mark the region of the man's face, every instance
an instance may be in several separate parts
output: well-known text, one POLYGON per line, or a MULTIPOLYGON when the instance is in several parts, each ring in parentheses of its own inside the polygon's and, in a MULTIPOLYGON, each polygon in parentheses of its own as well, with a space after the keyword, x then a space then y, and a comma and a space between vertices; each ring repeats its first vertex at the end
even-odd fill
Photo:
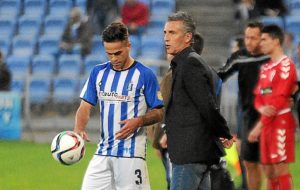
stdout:
POLYGON ((267 54, 271 54, 273 51, 275 46, 276 48, 277 44, 276 44, 278 40, 272 38, 269 34, 265 33, 263 33, 261 39, 260 48, 262 52, 262 53, 267 54))
POLYGON ((184 31, 184 26, 182 21, 169 21, 165 24, 164 31, 164 40, 167 54, 175 55, 182 51, 184 49, 189 46, 192 39, 192 34, 184 31))
POLYGON ((259 50, 261 38, 261 33, 259 28, 253 28, 247 27, 245 31, 245 35, 244 40, 245 42, 245 46, 247 50, 250 54, 256 54, 260 52, 259 50))
POLYGON ((129 54, 131 45, 130 44, 128 41, 119 41, 115 42, 104 42, 104 46, 109 59, 110 60, 112 65, 115 70, 121 70, 126 69, 129 65, 129 54))

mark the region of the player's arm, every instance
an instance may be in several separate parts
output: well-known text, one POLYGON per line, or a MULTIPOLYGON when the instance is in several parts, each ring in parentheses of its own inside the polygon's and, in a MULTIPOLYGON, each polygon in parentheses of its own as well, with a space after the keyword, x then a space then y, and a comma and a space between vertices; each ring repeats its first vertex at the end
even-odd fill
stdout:
POLYGON ((125 120, 118 122, 122 125, 124 125, 121 130, 119 130, 116 134, 116 138, 119 139, 124 139, 126 138, 139 128, 139 127, 151 125, 159 122, 162 121, 163 115, 163 109, 161 108, 156 108, 147 112, 145 115, 130 119, 125 120))
POLYGON ((223 80, 221 81, 225 81, 236 72, 238 71, 239 67, 238 56, 238 52, 232 54, 227 60, 225 64, 217 71, 218 76, 223 80))
POLYGON ((75 124, 74 131, 82 137, 84 138, 82 139, 89 141, 88 135, 87 134, 85 130, 88 122, 90 118, 90 113, 93 106, 85 101, 83 100, 82 100, 78 109, 76 113, 75 120, 75 124))

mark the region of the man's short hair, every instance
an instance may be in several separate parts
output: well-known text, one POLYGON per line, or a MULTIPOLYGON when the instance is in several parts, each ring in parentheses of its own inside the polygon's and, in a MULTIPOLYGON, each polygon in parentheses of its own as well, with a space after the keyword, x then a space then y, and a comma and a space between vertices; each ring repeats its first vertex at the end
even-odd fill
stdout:
POLYGON ((181 11, 174 13, 168 16, 168 21, 182 21, 183 23, 185 32, 190 32, 193 36, 195 33, 196 27, 195 23, 193 19, 190 15, 185 12, 181 11))
POLYGON ((192 46, 193 48, 196 52, 197 53, 200 55, 201 55, 204 45, 204 40, 202 36, 199 32, 195 32, 194 36, 193 37, 193 41, 192 46))
POLYGON ((278 39, 280 43, 280 45, 282 45, 284 40, 284 33, 282 29, 277 25, 273 24, 265 26, 262 30, 262 33, 265 33, 271 36, 271 38, 276 39, 278 39))
POLYGON ((247 27, 252 28, 258 28, 261 32, 263 28, 263 24, 262 23, 257 21, 252 21, 254 22, 250 22, 248 23, 246 28, 249 28, 247 27))
POLYGON ((113 23, 106 27, 102 33, 102 38, 103 42, 113 42, 124 41, 128 41, 129 36, 128 31, 128 29, 125 24, 124 24, 120 22, 113 22, 113 23))

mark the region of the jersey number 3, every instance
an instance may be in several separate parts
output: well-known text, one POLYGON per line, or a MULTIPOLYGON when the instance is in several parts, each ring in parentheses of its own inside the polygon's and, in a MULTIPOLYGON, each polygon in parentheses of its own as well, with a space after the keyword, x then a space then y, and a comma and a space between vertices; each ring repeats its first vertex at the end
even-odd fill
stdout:
POLYGON ((135 170, 135 174, 137 178, 138 179, 134 182, 138 185, 142 184, 142 174, 141 176, 142 173, 140 169, 136 169, 138 170, 135 170))

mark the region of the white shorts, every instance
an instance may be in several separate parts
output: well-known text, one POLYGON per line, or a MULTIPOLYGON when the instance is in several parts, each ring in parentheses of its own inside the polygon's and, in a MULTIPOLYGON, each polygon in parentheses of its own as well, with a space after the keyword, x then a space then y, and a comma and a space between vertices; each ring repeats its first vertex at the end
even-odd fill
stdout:
POLYGON ((123 158, 94 155, 92 159, 89 164, 84 177, 82 186, 82 190, 150 190, 150 186, 146 161, 140 158, 123 158))

